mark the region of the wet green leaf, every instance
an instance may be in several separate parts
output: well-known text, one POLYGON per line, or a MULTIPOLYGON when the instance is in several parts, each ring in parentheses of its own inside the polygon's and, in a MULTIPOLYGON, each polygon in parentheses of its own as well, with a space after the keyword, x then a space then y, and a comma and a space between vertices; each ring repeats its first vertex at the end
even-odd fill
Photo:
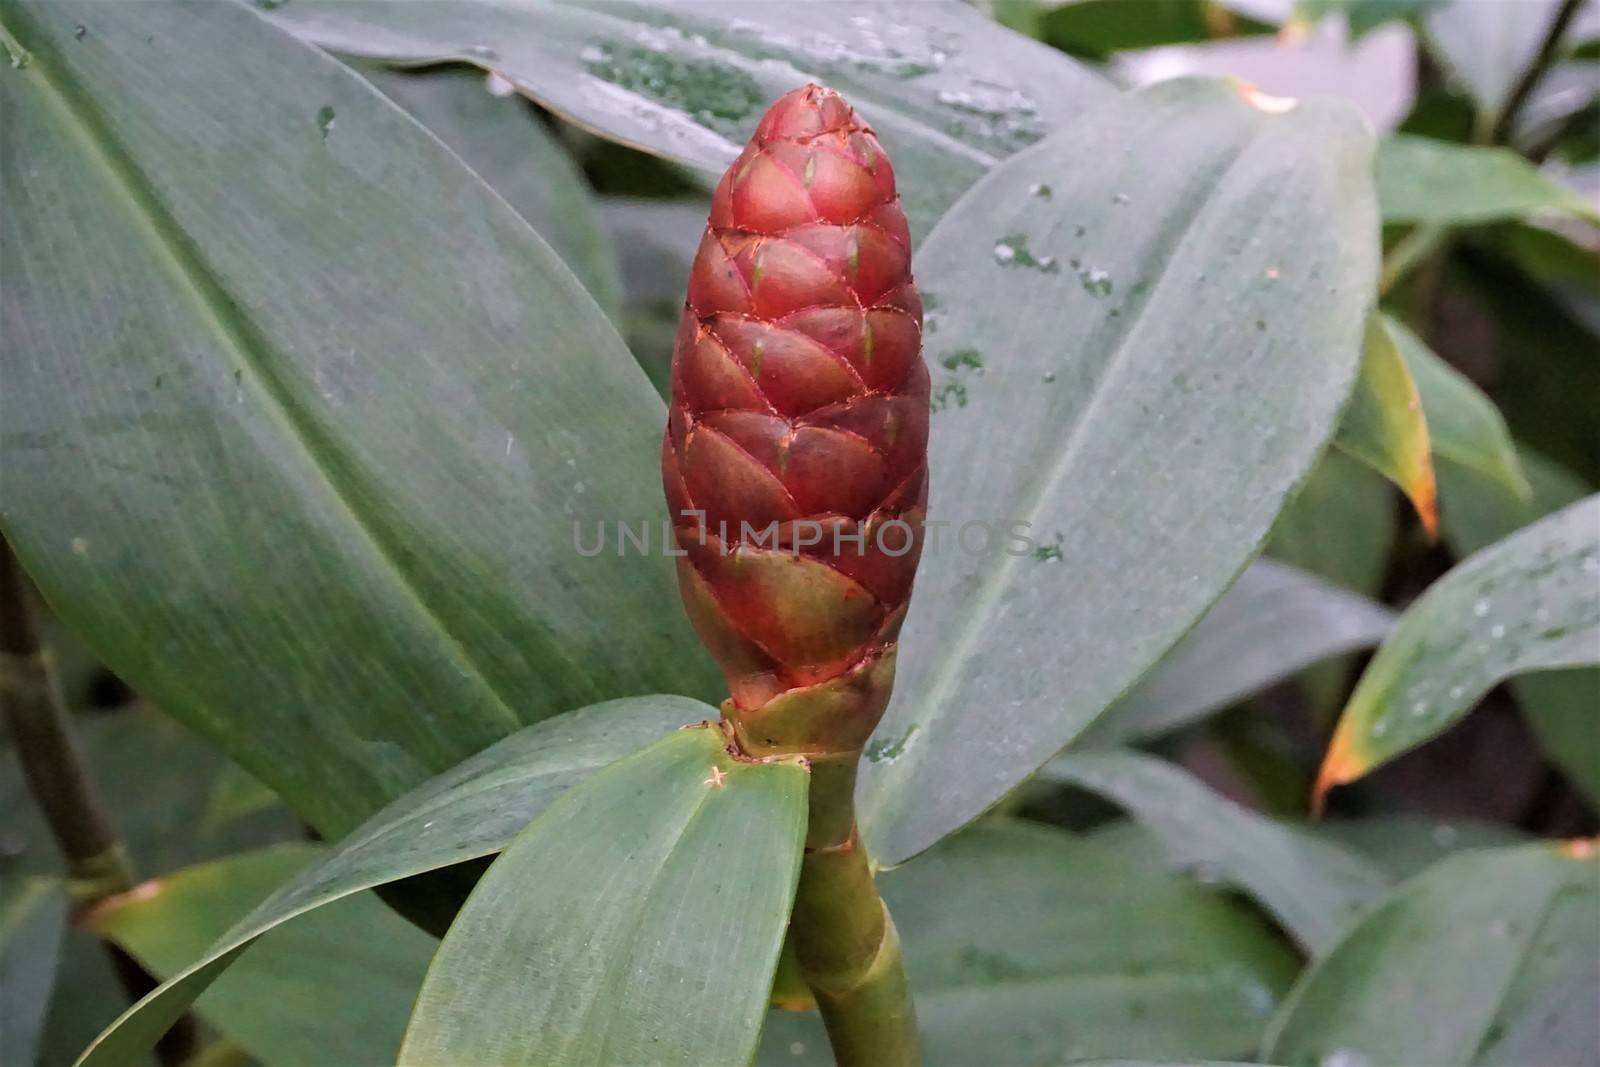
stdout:
POLYGON ((81 1066, 119 1067, 153 1045, 161 1033, 258 937, 296 917, 366 889, 497 852, 552 801, 580 779, 680 725, 715 715, 714 710, 683 697, 654 697, 609 702, 563 715, 520 731, 392 803, 270 897, 185 968, 117 1019, 84 1055, 81 1066))
POLYGON ((1366 860, 1304 828, 1279 823, 1228 800, 1180 768, 1155 757, 1129 751, 1071 752, 1052 760, 1039 772, 1042 779, 1079 786, 1115 802, 1156 835, 1171 861, 1206 870, 1211 876, 1244 889, 1265 906, 1304 949, 1315 955, 1329 948, 1346 928, 1390 888, 1390 878, 1366 860))
POLYGON ((657 470, 662 404, 602 314, 547 245, 445 147, 347 68, 236 5, 2 0, 0 21, 33 57, 0 81, 8 123, 3 175, 6 400, 0 526, 49 600, 101 658, 140 692, 211 739, 330 837, 342 833, 412 786, 526 724, 600 699, 656 691, 716 694, 715 671, 682 618, 670 562, 659 553, 580 557, 573 524, 656 521, 661 509, 657 470), (619 655, 615 620, 634 620, 619 655))
POLYGON ((621 279, 616 254, 598 220, 596 206, 587 183, 572 157, 518 96, 493 96, 481 71, 454 68, 404 73, 368 63, 357 68, 363 76, 435 134, 520 214, 550 244, 612 321, 621 324, 621 279))
POLYGON ((964 4, 922 3, 913 11, 895 3, 839 2, 797 4, 606 2, 509 5, 481 0, 368 0, 355 4, 331 0, 295 0, 269 12, 277 23, 333 51, 406 63, 459 59, 494 71, 561 116, 603 136, 713 172, 721 172, 736 156, 771 99, 812 79, 841 91, 875 128, 894 161, 905 209, 917 236, 925 234, 948 206, 994 163, 1068 120, 1090 102, 1110 95, 1111 85, 1060 53, 1003 28, 964 4))
MULTIPOLYGON (((194 1010, 266 1067, 327 1063, 350 1067, 373 1067, 394 1062, 409 1011, 437 942, 390 911, 373 894, 361 893, 341 899, 270 932, 198 999, 194 1010)), ((187 868, 141 886, 91 913, 90 927, 122 946, 158 977, 181 972, 250 910, 328 850, 299 842, 241 854, 187 868)))
MULTIPOLYGON (((1525 452, 1520 460, 1532 489, 1531 497, 1511 493, 1504 484, 1477 471, 1446 462, 1440 465, 1445 539, 1457 556, 1467 556, 1584 497, 1590 490, 1570 472, 1536 454, 1525 452)), ((1581 668, 1534 673, 1513 678, 1508 682, 1524 716, 1546 754, 1596 803, 1600 804, 1600 692, 1600 669, 1581 668)))
POLYGON ((1280 1013, 1265 1044, 1266 1059, 1291 1065, 1327 1063, 1342 1052, 1346 1061, 1385 1064, 1557 1065, 1589 1062, 1595 1053, 1595 1003, 1600 997, 1600 866, 1590 841, 1465 852, 1442 862, 1399 888, 1300 980, 1280 1013))
POLYGON ((1246 570, 1236 583, 1136 687, 1093 722, 1075 743, 1080 746, 1108 746, 1159 735, 1195 721, 1329 656, 1376 644, 1392 627, 1393 615, 1374 601, 1332 586, 1295 569, 1268 561, 1259 561, 1246 570))
POLYGON ((1456 566, 1407 609, 1366 670, 1345 709, 1326 756, 1318 784, 1319 797, 1328 787, 1357 779, 1375 767, 1440 733, 1469 711, 1492 686, 1509 677, 1534 671, 1592 665, 1600 661, 1600 602, 1593 594, 1600 571, 1600 494, 1586 498, 1477 553, 1456 566))
POLYGON ((1510 149, 1462 145, 1411 135, 1395 135, 1379 144, 1375 174, 1384 222, 1414 222, 1447 225, 1469 225, 1525 217, 1542 211, 1600 220, 1600 215, 1574 190, 1551 179, 1510 149))
POLYGON ((925 245, 917 272, 930 306, 923 346, 935 373, 929 521, 947 523, 940 540, 930 534, 902 643, 896 696, 863 772, 864 828, 875 856, 899 863, 974 817, 1053 755, 1145 674, 1235 580, 1328 440, 1354 376, 1376 269, 1376 222, 1370 183, 1370 138, 1358 116, 1343 105, 1315 100, 1276 114, 1231 83, 1184 79, 1119 96, 997 168, 951 211, 925 245), (1032 540, 1020 556, 1007 536, 1017 522, 1032 540), (960 541, 962 526, 986 523, 986 540, 960 541))
POLYGON ((600 772, 557 801, 511 843, 474 890, 429 967, 400 1055, 400 1064, 713 1064, 746 1062, 755 1049, 797 882, 805 829, 809 773, 800 762, 744 763, 728 755, 720 728, 685 729, 600 772))
MULTIPOLYGON (((1130 1055, 1179 1060, 1240 1055, 1257 1043, 1264 1021, 1295 970, 1293 957, 1264 924, 1217 892, 1186 878, 1146 871, 1100 845, 1034 824, 996 821, 975 826, 879 879, 902 939, 929 1065, 1054 1065, 1095 1056, 1130 1055)), ((772 1012, 758 1062, 768 1065, 833 1063, 815 1013, 772 1012)))

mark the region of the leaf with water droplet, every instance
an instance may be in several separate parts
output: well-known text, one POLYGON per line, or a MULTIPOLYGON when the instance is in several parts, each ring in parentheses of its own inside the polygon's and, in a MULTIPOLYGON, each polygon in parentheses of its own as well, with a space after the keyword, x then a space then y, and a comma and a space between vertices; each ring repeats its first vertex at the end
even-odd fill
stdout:
POLYGON ((975 816, 1081 732, 1180 638, 1241 571, 1277 511, 1325 445, 1350 384, 1377 259, 1366 128, 1355 114, 1329 101, 1312 101, 1287 116, 1263 116, 1228 85, 1181 79, 1082 109, 1075 122, 997 168, 947 214, 920 253, 918 277, 946 296, 937 336, 982 349, 987 373, 968 387, 964 410, 944 413, 930 438, 930 476, 942 520, 1029 521, 1039 542, 1062 530, 1061 560, 925 550, 914 604, 902 637, 899 682, 883 728, 890 736, 917 722, 920 742, 896 762, 862 768, 863 835, 882 862, 896 863, 975 816), (1139 279, 1159 282, 1123 305, 1084 297, 1064 261, 1071 254, 1115 280, 1118 294, 1139 279), (1270 264, 1283 265, 1283 282, 1263 293, 1259 274, 1270 264), (1175 371, 1205 367, 1185 390, 1171 385, 1175 371), (1162 590, 1158 612, 1132 588, 1162 590), (1250 326, 1257 317, 1272 321, 1267 345, 1250 326), (1072 382, 1070 390, 1041 385, 1046 372, 1072 382), (1119 190, 1138 198, 1139 211, 1113 203, 1119 190), (974 706, 1004 709, 997 717, 965 715, 974 706), (1058 256, 1058 276, 1042 273, 1045 255, 1058 256), (1340 280, 1340 296, 1319 292, 1328 278, 1340 280), (1028 191, 1047 182, 1054 192, 1048 201, 1028 191), (1248 221, 1230 207, 1252 203, 1248 221), (1010 288, 1029 299, 998 299, 1010 288))
POLYGON ((1594 580, 1585 576, 1585 560, 1600 560, 1600 496, 1591 496, 1469 557, 1432 585, 1406 612, 1366 669, 1340 719, 1317 782, 1319 799, 1329 787, 1358 779, 1373 768, 1437 735, 1465 715, 1490 688, 1509 677, 1536 671, 1600 664, 1600 599, 1594 595, 1594 580), (1372 727, 1385 720, 1391 727, 1380 737, 1372 727), (1396 706, 1408 706, 1410 714, 1396 718, 1396 706))
POLYGON ((1401 885, 1304 974, 1269 1027, 1262 1046, 1262 1062, 1289 1064, 1324 1063, 1356 1053, 1372 1064, 1558 1064, 1591 1062, 1595 1048, 1594 1003, 1600 992, 1600 865, 1590 841, 1472 849, 1447 857, 1401 885))
POLYGON ((1028 145, 1114 90, 1102 77, 1057 51, 1006 29, 964 4, 919 5, 911 18, 902 3, 865 1, 849 5, 776 3, 707 5, 637 4, 508 4, 483 0, 420 4, 404 0, 295 0, 267 15, 281 26, 330 50, 410 64, 454 56, 486 66, 472 46, 491 49, 495 70, 552 111, 603 136, 716 174, 737 156, 766 102, 810 80, 840 90, 872 125, 894 160, 905 209, 915 235, 924 235, 957 197, 996 162, 1028 145))

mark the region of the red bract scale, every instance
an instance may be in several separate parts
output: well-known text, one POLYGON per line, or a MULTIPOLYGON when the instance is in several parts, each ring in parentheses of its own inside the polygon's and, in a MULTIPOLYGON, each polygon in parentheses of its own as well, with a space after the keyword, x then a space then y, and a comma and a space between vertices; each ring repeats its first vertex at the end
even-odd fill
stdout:
POLYGON ((785 693, 829 683, 856 691, 857 727, 869 732, 887 699, 895 648, 919 555, 927 491, 928 374, 920 355, 922 308, 910 271, 910 241, 890 162, 872 131, 836 92, 809 84, 778 99, 715 191, 708 225, 694 261, 673 360, 671 406, 663 450, 663 478, 679 545, 680 586, 690 617, 727 677, 735 713, 750 713, 785 693))

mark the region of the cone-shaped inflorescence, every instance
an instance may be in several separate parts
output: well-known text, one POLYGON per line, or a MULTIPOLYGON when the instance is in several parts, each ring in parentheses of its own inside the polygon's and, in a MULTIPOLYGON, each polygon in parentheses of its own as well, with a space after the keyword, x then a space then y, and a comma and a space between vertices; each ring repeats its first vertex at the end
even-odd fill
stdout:
POLYGON ((734 750, 750 757, 802 752, 812 768, 807 839, 790 931, 799 967, 820 1008, 839 1064, 891 1067, 917 1062, 918 1041, 899 943, 856 832, 852 796, 861 749, 888 704, 899 632, 920 550, 927 489, 928 374, 920 356, 922 308, 910 275, 910 240, 890 164, 874 135, 837 93, 810 84, 777 100, 715 191, 708 226, 692 267, 686 308, 675 346, 663 475, 679 546, 680 588, 693 623, 727 675, 730 695, 722 710, 734 750))
POLYGON ((728 677, 730 722, 751 752, 858 750, 881 715, 892 682, 894 651, 918 559, 925 505, 929 378, 920 356, 922 309, 910 272, 910 241, 890 162, 872 132, 837 93, 810 84, 777 100, 715 191, 708 225, 694 262, 672 367, 672 401, 663 452, 664 483, 680 547, 680 585, 691 619, 728 677))

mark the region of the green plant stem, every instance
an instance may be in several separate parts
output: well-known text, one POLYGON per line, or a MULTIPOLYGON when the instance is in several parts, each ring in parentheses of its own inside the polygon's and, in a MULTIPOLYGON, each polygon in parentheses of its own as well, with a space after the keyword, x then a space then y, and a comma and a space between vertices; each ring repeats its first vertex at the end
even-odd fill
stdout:
MULTIPOLYGON (((126 850, 104 812, 69 731, 64 693, 48 649, 41 645, 24 596, 25 584, 9 546, 0 538, 0 712, 14 744, 24 776, 66 861, 69 895, 78 914, 134 886, 133 870, 126 850)), ((137 1001, 159 983, 117 945, 103 942, 114 971, 131 1000, 137 1001)), ((196 1037, 192 1016, 184 1015, 156 1048, 163 1064, 180 1064, 192 1053, 196 1037)))
POLYGON ((1490 134, 1491 143, 1508 144, 1516 120, 1556 58, 1562 39, 1582 4, 1583 0, 1564 0, 1551 22, 1536 54, 1517 81, 1495 121, 1490 134))
POLYGON ((801 971, 812 990, 826 1026, 837 1063, 844 1067, 896 1067, 920 1062, 915 1016, 897 931, 876 886, 867 855, 856 828, 853 796, 860 751, 812 756, 811 815, 791 927, 801 971))

